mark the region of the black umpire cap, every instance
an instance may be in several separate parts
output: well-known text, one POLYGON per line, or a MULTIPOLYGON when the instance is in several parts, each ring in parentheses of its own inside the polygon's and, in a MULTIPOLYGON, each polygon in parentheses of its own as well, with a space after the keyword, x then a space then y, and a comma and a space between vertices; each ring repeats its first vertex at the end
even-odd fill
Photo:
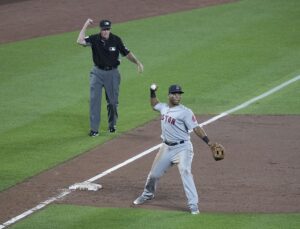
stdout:
POLYGON ((111 21, 110 21, 106 19, 102 20, 101 20, 99 24, 100 28, 105 30, 106 29, 111 29, 111 21))
POLYGON ((184 92, 182 90, 181 86, 177 85, 171 85, 169 88, 169 94, 180 93, 178 94, 183 94, 184 92))

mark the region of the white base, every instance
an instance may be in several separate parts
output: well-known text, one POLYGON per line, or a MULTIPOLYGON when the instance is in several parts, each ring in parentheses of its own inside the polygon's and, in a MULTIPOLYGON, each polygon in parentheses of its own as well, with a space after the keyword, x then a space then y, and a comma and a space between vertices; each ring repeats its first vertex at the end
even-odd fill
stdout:
POLYGON ((81 190, 96 191, 100 189, 102 189, 102 185, 88 182, 83 182, 81 183, 76 183, 70 186, 69 187, 70 190, 81 190))

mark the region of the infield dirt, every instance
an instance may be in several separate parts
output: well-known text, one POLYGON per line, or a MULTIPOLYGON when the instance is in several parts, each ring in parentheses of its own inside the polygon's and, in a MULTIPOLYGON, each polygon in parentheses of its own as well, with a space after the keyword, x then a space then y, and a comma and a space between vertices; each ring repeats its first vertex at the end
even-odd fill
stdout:
MULTIPOLYGON (((300 212, 300 192, 299 141, 300 137, 299 128, 300 116, 253 116, 231 115, 204 127, 211 138, 223 144, 226 148, 225 161, 214 162, 207 146, 192 134, 192 139, 195 153, 193 165, 193 174, 200 197, 200 208, 202 212, 300 212)), ((67 1, 26 0, 28 1, 1 1, 0 6, 1 31, 0 38, 0 43, 4 43, 41 36, 69 31, 79 30, 88 16, 95 19, 106 18, 111 18, 114 23, 131 20, 211 5, 230 2, 225 0, 209 0, 165 1, 161 1, 159 6, 154 0, 146 1, 131 0, 123 1, 112 0, 112 1, 81 0, 67 1)), ((4 222, 35 206, 50 197, 57 195, 63 189, 74 183, 85 180, 98 174, 159 143, 160 127, 159 119, 156 119, 144 125, 54 168, 37 175, 0 193, 0 221, 4 222)), ((103 189, 97 192, 75 191, 58 203, 62 203, 108 207, 132 207, 131 203, 142 192, 145 181, 156 152, 154 152, 96 181, 103 185, 103 189)), ((175 167, 170 169, 160 181, 155 200, 140 207, 173 210, 187 210, 185 197, 178 171, 175 167)), ((208 120, 209 116, 202 116, 198 118, 199 123, 208 120)))

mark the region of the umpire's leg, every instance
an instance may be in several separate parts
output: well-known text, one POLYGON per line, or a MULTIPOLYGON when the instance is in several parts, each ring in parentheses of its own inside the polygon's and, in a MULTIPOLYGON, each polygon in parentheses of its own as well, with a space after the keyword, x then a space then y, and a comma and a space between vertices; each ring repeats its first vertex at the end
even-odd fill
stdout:
POLYGON ((102 98, 103 76, 103 72, 99 69, 97 67, 93 67, 90 74, 90 126, 91 130, 96 131, 100 130, 99 129, 101 118, 101 102, 102 98))
POLYGON ((119 94, 120 76, 118 69, 114 69, 112 70, 107 72, 107 73, 104 79, 104 84, 106 95, 107 105, 108 117, 108 121, 109 129, 114 128, 115 128, 117 122, 118 116, 118 98, 119 94))

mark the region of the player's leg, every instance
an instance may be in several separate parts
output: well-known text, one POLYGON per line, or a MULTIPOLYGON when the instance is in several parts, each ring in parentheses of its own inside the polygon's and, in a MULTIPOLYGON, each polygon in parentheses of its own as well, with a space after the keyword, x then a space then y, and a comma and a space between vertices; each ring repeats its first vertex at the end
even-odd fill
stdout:
POLYGON ((91 129, 90 136, 95 136, 98 134, 99 126, 100 128, 101 114, 100 116, 101 110, 102 90, 103 84, 102 77, 101 73, 98 68, 95 67, 91 70, 90 75, 90 127, 91 129))
POLYGON ((119 94, 120 76, 118 69, 115 69, 108 72, 107 77, 105 77, 104 82, 107 103, 108 121, 109 131, 114 133, 116 129, 116 125, 118 117, 118 98, 119 94))
POLYGON ((170 155, 168 151, 168 147, 167 146, 163 144, 160 149, 155 158, 153 162, 151 170, 148 175, 144 190, 141 196, 139 197, 133 202, 135 205, 142 204, 146 201, 154 198, 155 193, 158 182, 160 178, 167 170, 172 164, 171 165, 170 155))
POLYGON ((183 184, 184 189, 188 202, 188 207, 189 207, 192 214, 196 214, 199 213, 198 206, 198 196, 194 181, 193 176, 191 172, 191 169, 193 157, 194 154, 192 150, 188 149, 189 150, 185 150, 181 151, 178 155, 179 159, 178 167, 181 177, 183 184))

